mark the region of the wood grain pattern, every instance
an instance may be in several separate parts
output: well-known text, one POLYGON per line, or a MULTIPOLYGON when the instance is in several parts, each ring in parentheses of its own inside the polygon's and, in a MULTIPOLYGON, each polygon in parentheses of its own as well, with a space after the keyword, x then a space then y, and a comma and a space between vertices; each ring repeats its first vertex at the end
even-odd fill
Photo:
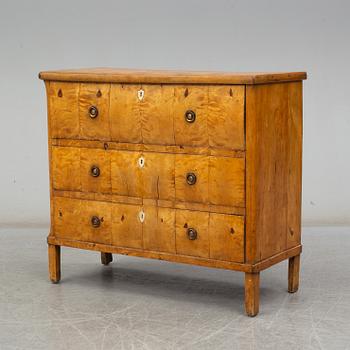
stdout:
POLYGON ((60 245, 55 245, 49 244, 48 246, 48 250, 49 270, 49 275, 50 279, 53 283, 57 283, 60 281, 61 277, 61 269, 60 256, 60 252, 61 248, 60 245))
POLYGON ((259 311, 259 293, 260 273, 258 272, 256 273, 245 273, 245 306, 246 314, 249 316, 253 317, 257 315, 259 311))
POLYGON ((54 216, 52 219, 54 223, 54 235, 59 238, 68 239, 78 240, 83 241, 88 239, 80 229, 81 225, 81 200, 67 198, 61 197, 55 197, 54 200, 54 216))
POLYGON ((143 188, 142 187, 142 169, 138 165, 138 160, 143 154, 139 152, 117 151, 111 151, 111 174, 112 192, 120 195, 134 197, 142 197, 143 188))
POLYGON ((142 143, 142 130, 141 117, 137 92, 141 87, 140 85, 118 84, 111 84, 110 95, 110 128, 111 140, 119 142, 138 143, 142 143))
POLYGON ((306 72, 239 72, 214 72, 192 71, 156 70, 125 69, 117 68, 93 68, 85 69, 73 69, 67 70, 45 71, 39 73, 39 78, 45 80, 70 81, 95 82, 135 83, 165 83, 188 84, 258 84, 291 81, 297 81, 306 79, 306 72))
POLYGON ((240 207, 222 206, 208 204, 202 203, 197 203, 174 201, 151 199, 136 197, 124 196, 116 194, 99 193, 95 193, 75 191, 71 191, 53 190, 53 196, 71 198, 77 199, 94 200, 126 204, 138 204, 155 205, 161 207, 168 208, 183 209, 199 211, 212 212, 228 214, 233 214, 241 216, 245 216, 245 208, 240 207))
POLYGON ((209 258, 209 234, 208 230, 209 222, 209 213, 183 210, 176 210, 176 250, 177 254, 202 257, 209 258), (189 240, 187 232, 189 228, 194 228, 197 232, 197 238, 193 240, 189 240))
POLYGON ((208 145, 207 117, 208 101, 208 87, 204 86, 175 86, 174 91, 174 117, 175 139, 175 144, 182 146, 193 146, 197 147, 199 146, 203 147, 208 145), (185 113, 189 110, 193 111, 196 115, 196 118, 194 122, 190 123, 185 120, 185 113))
POLYGON ((289 258, 288 269, 288 292, 290 293, 294 293, 298 291, 299 285, 299 280, 300 260, 300 255, 296 255, 296 256, 289 258))
POLYGON ((209 222, 210 258, 221 260, 234 261, 244 263, 244 217, 214 213, 210 213, 209 222))
POLYGON ((158 206, 144 206, 143 209, 145 213, 145 220, 143 224, 143 249, 154 251, 164 252, 176 254, 175 239, 175 209, 156 207, 158 206))
POLYGON ((287 156, 288 171, 287 182, 287 248, 290 248, 301 243, 301 234, 302 180, 302 145, 303 131, 302 108, 302 83, 294 83, 292 88, 288 89, 288 101, 290 101, 288 105, 288 131, 287 156))
POLYGON ((210 86, 208 95, 209 99, 208 104, 208 126, 209 146, 214 148, 243 149, 245 148, 244 126, 245 92, 245 86, 210 86))
POLYGON ((82 186, 81 187, 80 166, 80 154, 81 150, 78 148, 68 148, 52 147, 52 172, 53 188, 61 190, 71 190, 80 191, 82 186))
POLYGON ((247 142, 246 146, 247 212, 247 261, 254 263, 300 243, 300 202, 301 180, 301 82, 252 86, 247 87, 246 101, 247 105, 246 118, 247 142), (291 239, 291 232, 295 232, 295 238, 291 239))
POLYGON ((195 147, 171 145, 153 145, 134 143, 121 143, 113 141, 103 142, 105 141, 91 140, 56 139, 58 138, 50 140, 50 144, 55 146, 68 147, 99 148, 104 149, 126 151, 149 152, 167 153, 178 154, 207 155, 238 158, 245 158, 245 150, 237 150, 223 149, 219 148, 215 149, 207 147, 195 147))
POLYGON ((115 254, 120 254, 133 256, 147 258, 162 260, 180 263, 191 264, 202 266, 225 269, 247 272, 251 270, 251 265, 233 262, 190 256, 161 252, 150 251, 139 249, 123 247, 112 245, 99 244, 90 242, 74 241, 75 240, 57 238, 53 236, 49 236, 47 239, 48 243, 63 246, 96 251, 111 252, 115 254))
POLYGON ((210 204, 219 205, 245 207, 245 162, 243 158, 215 157, 210 156, 209 159, 209 179, 208 183, 209 199, 210 204))
POLYGON ((142 187, 141 196, 144 198, 151 198, 175 201, 175 155, 165 153, 143 152, 142 155, 144 158, 144 166, 141 170, 142 182, 142 187))
MULTIPOLYGON (((81 224, 80 231, 84 236, 84 240, 91 242, 106 244, 111 244, 112 222, 111 206, 107 203, 103 202, 82 200, 80 206, 80 215, 79 217, 81 221, 80 226, 81 224), (101 223, 99 227, 93 227, 91 222, 93 215, 99 218, 101 223)), ((75 224, 76 230, 77 228, 75 224)))
POLYGON ((79 137, 80 129, 78 109, 79 88, 79 84, 75 83, 59 82, 51 82, 47 85, 48 107, 50 123, 50 131, 52 137, 77 138, 79 137))
POLYGON ((54 222, 55 234, 57 237, 106 244, 111 244, 111 208, 108 203, 93 201, 79 200, 60 197, 54 198, 54 222), (91 223, 92 216, 96 216, 100 219, 101 223, 100 227, 94 228, 91 223))
POLYGON ((124 204, 114 204, 112 208, 112 244, 116 246, 134 248, 143 249, 143 230, 141 221, 139 219, 139 214, 142 208, 141 206, 128 205, 124 204))
MULTIPOLYGON (((65 125, 69 126, 74 121, 70 114, 64 114, 70 107, 62 103, 52 110, 52 119, 63 114, 63 124, 62 134, 59 125, 54 129, 58 132, 53 137, 62 138, 79 138, 83 139, 113 141, 125 143, 138 143, 167 146, 190 147, 208 147, 238 150, 244 150, 244 86, 193 86, 178 85, 96 84, 71 84, 74 92, 79 93, 79 97, 75 97, 75 107, 78 101, 80 118, 75 120, 77 129, 75 133, 67 132, 65 125), (188 123, 185 119, 185 112, 192 109, 196 114, 196 119, 194 123, 188 123), (99 115, 93 119, 89 117, 89 110, 90 106, 97 106, 99 115), (144 91, 144 97, 140 100, 137 95, 139 90, 144 91)), ((66 98, 56 98, 57 88, 50 92, 54 101, 64 102, 66 98)), ((73 100, 68 91, 65 95, 69 100, 73 100)))
POLYGON ((176 200, 182 201, 208 203, 208 164, 209 160, 208 157, 196 155, 175 155, 175 182, 176 200), (190 185, 187 183, 186 176, 189 173, 193 173, 196 177, 196 182, 194 185, 190 185))
POLYGON ((143 85, 142 88, 144 92, 144 97, 140 102, 140 109, 142 129, 142 139, 144 144, 154 144, 171 145, 175 144, 174 123, 174 110, 173 106, 174 100, 174 88, 170 85, 143 85))
POLYGON ((80 151, 80 167, 81 183, 82 191, 88 192, 111 193, 111 167, 110 152, 104 150, 88 149, 82 148, 80 151), (100 174, 96 177, 92 176, 91 170, 93 166, 99 168, 100 174))
POLYGON ((103 252, 110 252, 116 254, 121 254, 146 258, 156 259, 188 264, 195 264, 201 266, 226 269, 247 272, 255 273, 265 269, 293 256, 297 255, 301 253, 301 246, 295 247, 283 252, 277 254, 273 257, 271 257, 253 265, 249 263, 241 263, 190 256, 161 252, 149 251, 135 248, 119 247, 115 245, 97 244, 99 243, 77 241, 70 239, 66 239, 60 238, 50 235, 47 239, 48 244, 58 245, 63 246, 89 250, 103 252))
POLYGON ((49 204, 50 210, 50 221, 49 236, 54 235, 54 225, 53 221, 54 213, 53 194, 54 190, 53 179, 53 174, 52 151, 53 148, 52 143, 52 119, 50 114, 51 108, 50 86, 50 82, 46 80, 45 85, 46 92, 47 108, 47 120, 48 144, 47 142, 48 148, 48 159, 49 181, 49 188, 50 200, 49 204))
POLYGON ((79 109, 80 131, 80 138, 85 139, 110 140, 109 104, 110 84, 87 84, 84 83, 80 84, 79 99, 79 109), (92 105, 98 108, 98 116, 92 119, 89 115, 89 109, 92 105))

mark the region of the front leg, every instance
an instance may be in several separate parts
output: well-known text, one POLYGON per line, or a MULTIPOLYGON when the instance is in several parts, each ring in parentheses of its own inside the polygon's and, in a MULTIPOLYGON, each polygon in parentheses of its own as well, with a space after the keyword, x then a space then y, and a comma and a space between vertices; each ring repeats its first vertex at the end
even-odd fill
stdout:
POLYGON ((258 272, 256 273, 245 273, 245 308, 247 315, 253 317, 257 315, 259 311, 259 291, 260 273, 258 272))
POLYGON ((298 255, 293 257, 289 258, 288 275, 288 292, 290 293, 294 293, 298 290, 299 286, 299 280, 300 260, 300 255, 298 255))
POLYGON ((57 283, 60 281, 61 277, 61 267, 60 260, 61 260, 60 256, 61 251, 60 246, 56 245, 49 244, 48 247, 49 268, 49 273, 50 279, 53 283, 57 283))

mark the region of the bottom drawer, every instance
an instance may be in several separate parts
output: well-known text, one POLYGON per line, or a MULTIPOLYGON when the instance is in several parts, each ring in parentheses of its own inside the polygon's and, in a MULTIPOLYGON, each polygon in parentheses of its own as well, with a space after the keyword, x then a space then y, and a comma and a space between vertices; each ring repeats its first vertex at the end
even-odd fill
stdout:
POLYGON ((244 262, 244 217, 240 216, 205 212, 148 206, 104 202, 56 197, 54 201, 54 226, 55 236, 67 239, 114 245, 120 247, 132 248, 176 254, 216 259, 225 261, 244 262))

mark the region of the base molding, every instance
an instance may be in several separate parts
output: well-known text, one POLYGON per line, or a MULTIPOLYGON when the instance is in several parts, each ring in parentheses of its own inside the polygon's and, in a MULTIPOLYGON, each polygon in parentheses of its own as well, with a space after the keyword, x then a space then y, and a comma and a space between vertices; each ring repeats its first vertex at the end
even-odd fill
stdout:
POLYGON ((61 246, 102 252, 126 255, 168 261, 172 262, 189 264, 215 268, 219 268, 238 271, 253 273, 259 272, 267 268, 291 257, 299 255, 302 250, 302 245, 298 245, 254 264, 240 263, 210 259, 198 257, 172 254, 163 252, 147 251, 138 249, 121 247, 97 243, 69 240, 56 237, 50 234, 47 239, 47 243, 51 245, 61 246))

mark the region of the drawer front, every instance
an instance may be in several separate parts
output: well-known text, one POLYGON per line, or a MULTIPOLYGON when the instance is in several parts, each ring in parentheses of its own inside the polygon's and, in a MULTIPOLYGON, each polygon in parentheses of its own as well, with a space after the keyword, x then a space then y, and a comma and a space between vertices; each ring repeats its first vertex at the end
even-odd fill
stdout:
POLYGON ((52 158, 52 164, 53 188, 59 190, 68 190, 101 193, 111 193, 122 196, 173 201, 200 203, 223 206, 245 207, 245 158, 218 157, 195 155, 185 155, 151 152, 117 151, 111 151, 100 149, 65 147, 53 147, 52 158))
POLYGON ((148 205, 142 205, 125 204, 54 197, 54 233, 58 238, 107 244, 111 244, 115 246, 207 258, 229 261, 244 262, 244 218, 239 216, 159 207, 148 205))
POLYGON ((53 138, 75 138, 95 140, 108 140, 126 143, 172 145, 198 147, 206 147, 232 149, 244 149, 244 101, 245 97, 244 86, 172 85, 161 85, 69 83, 50 82, 48 90, 49 98, 49 109, 51 120, 51 133, 53 138))
POLYGON ((83 241, 106 244, 111 244, 111 231, 112 227, 111 216, 111 207, 109 203, 93 201, 89 201, 65 198, 61 197, 56 197, 54 200, 54 223, 55 235, 58 237, 74 240, 83 241))

